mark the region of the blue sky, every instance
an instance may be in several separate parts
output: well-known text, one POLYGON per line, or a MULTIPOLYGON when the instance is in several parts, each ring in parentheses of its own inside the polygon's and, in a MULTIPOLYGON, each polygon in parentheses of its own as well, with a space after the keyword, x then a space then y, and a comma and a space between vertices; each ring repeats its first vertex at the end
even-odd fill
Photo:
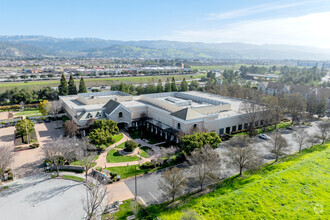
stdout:
POLYGON ((303 45, 330 48, 330 0, 283 0, 279 1, 243 0, 203 0, 199 1, 193 0, 68 0, 0 0, 0 35, 44 35, 58 37, 93 37, 117 40, 168 40, 214 42, 241 42, 259 44, 265 44, 269 43, 282 44, 303 45))

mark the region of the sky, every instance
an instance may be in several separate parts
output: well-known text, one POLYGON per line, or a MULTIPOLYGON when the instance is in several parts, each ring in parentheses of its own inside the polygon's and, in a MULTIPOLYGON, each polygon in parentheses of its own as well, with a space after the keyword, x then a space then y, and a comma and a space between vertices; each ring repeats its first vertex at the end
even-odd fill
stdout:
POLYGON ((205 0, 64 0, 0 0, 0 35, 42 35, 65 38, 84 37, 90 37, 114 40, 168 40, 192 42, 218 43, 223 42, 237 42, 259 44, 281 44, 309 46, 323 48, 330 48, 330 0, 205 0))

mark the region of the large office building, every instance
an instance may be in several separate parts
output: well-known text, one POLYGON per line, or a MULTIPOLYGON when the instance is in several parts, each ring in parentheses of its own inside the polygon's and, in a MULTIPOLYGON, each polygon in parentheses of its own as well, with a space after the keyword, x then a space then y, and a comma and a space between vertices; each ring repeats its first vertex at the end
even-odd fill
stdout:
MULTIPOLYGON (((162 137, 166 140, 176 140, 177 136, 180 132, 186 134, 196 131, 214 131, 220 135, 225 133, 229 134, 234 131, 246 129, 249 123, 244 120, 243 113, 239 110, 242 100, 201 92, 194 91, 184 92, 173 92, 149 94, 134 96, 118 91, 106 91, 108 92, 86 93, 68 96, 59 96, 63 106, 69 117, 76 122, 79 126, 84 127, 89 119, 104 119, 113 120, 118 123, 119 128, 126 129, 130 127, 135 127, 144 126, 151 132, 162 137)), ((256 126, 261 126, 265 124, 266 120, 261 118, 262 113, 255 123, 256 126)))

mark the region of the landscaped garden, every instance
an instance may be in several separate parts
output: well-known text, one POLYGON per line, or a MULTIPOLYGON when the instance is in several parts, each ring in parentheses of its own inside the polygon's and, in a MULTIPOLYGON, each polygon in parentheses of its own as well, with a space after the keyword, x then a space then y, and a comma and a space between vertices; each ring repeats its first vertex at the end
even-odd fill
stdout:
POLYGON ((137 161, 141 158, 137 156, 125 156, 119 153, 119 150, 115 149, 111 149, 108 153, 107 157, 107 162, 110 163, 128 162, 135 161, 137 161))
POLYGON ((225 180, 219 183, 216 190, 208 194, 198 197, 194 194, 181 197, 175 201, 175 206, 170 206, 166 203, 158 205, 153 205, 140 212, 141 219, 153 219, 157 217, 161 219, 182 219, 189 213, 197 219, 270 219, 326 219, 329 212, 328 206, 329 200, 329 191, 328 182, 330 181, 328 173, 329 168, 328 156, 330 152, 330 146, 329 142, 325 145, 318 145, 305 149, 300 153, 283 157, 279 162, 264 165, 259 170, 252 172, 245 172, 243 178, 236 175, 225 180))

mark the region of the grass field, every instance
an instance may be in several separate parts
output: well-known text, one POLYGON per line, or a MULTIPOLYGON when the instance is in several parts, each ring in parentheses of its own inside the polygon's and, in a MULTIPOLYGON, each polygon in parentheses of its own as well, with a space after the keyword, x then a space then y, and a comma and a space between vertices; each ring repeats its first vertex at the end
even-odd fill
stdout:
MULTIPOLYGON (((114 85, 122 83, 126 83, 130 84, 135 83, 139 84, 140 83, 146 83, 152 81, 157 82, 160 78, 163 82, 168 78, 175 77, 176 80, 181 80, 184 78, 189 79, 193 79, 200 78, 206 74, 197 74, 195 75, 191 74, 188 75, 179 75, 157 76, 153 76, 131 77, 121 77, 103 78, 99 78, 85 79, 86 87, 95 86, 101 86, 106 85, 104 86, 114 85)), ((17 87, 18 88, 27 88, 39 90, 40 88, 48 86, 53 87, 57 87, 59 84, 59 80, 48 80, 44 81, 38 81, 16 82, 4 82, 0 83, 0 92, 17 87)), ((75 80, 77 87, 79 83, 79 80, 75 80)))
POLYGON ((137 156, 124 156, 119 153, 118 150, 114 149, 111 149, 108 153, 107 158, 107 162, 110 163, 126 162, 137 161, 141 158, 137 156))
POLYGON ((168 208, 168 204, 154 205, 147 208, 146 212, 140 213, 142 218, 154 219, 157 215, 160 219, 183 219, 183 213, 189 211, 196 214, 195 219, 328 219, 329 215, 330 192, 329 157, 330 150, 328 145, 315 145, 314 147, 303 150, 302 153, 288 156, 276 163, 263 166, 260 170, 253 173, 249 173, 245 172, 245 178, 241 178, 236 176, 229 178, 219 185, 215 191, 200 197, 195 197, 194 195, 186 196, 177 200, 172 209, 168 208))
POLYGON ((39 109, 34 109, 32 110, 28 110, 16 113, 15 114, 15 115, 20 116, 25 115, 29 116, 34 115, 38 115, 38 116, 42 114, 39 112, 39 109))

